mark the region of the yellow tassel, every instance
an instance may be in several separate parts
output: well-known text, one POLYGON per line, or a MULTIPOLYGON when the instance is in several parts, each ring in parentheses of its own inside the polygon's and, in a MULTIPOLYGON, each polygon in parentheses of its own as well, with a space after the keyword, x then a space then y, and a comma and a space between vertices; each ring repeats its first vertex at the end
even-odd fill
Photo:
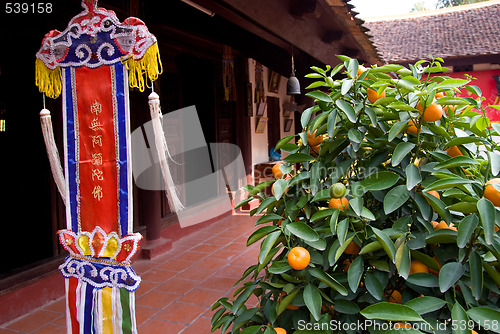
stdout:
POLYGON ((51 98, 57 98, 61 94, 62 88, 62 79, 61 72, 59 67, 57 67, 53 70, 47 68, 43 61, 37 58, 35 64, 35 77, 36 81, 35 83, 41 93, 45 93, 45 95, 51 98))
POLYGON ((129 72, 129 86, 132 88, 138 88, 142 93, 146 86, 150 88, 147 82, 145 83, 144 73, 145 73, 151 82, 156 80, 163 70, 159 52, 158 44, 156 43, 149 47, 141 59, 135 60, 133 56, 123 59, 122 60, 129 72))
MULTIPOLYGON (((136 61, 133 56, 123 59, 122 62, 126 66, 129 71, 129 84, 131 88, 137 88, 142 92, 144 91, 146 86, 150 88, 149 84, 145 80, 144 75, 145 73, 151 82, 156 80, 163 70, 159 52, 158 44, 156 43, 149 47, 142 58, 136 61)), ((41 60, 37 58, 35 63, 36 85, 41 93, 46 93, 44 94, 51 98, 56 98, 61 94, 62 88, 62 79, 60 67, 57 67, 53 70, 49 69, 41 60)))

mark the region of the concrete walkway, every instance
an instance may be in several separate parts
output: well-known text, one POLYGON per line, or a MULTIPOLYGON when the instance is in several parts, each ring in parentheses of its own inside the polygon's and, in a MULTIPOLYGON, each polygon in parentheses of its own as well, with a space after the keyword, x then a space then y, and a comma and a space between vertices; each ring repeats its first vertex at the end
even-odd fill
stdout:
MULTIPOLYGON (((257 262, 259 247, 258 243, 246 248, 246 239, 256 228, 254 224, 255 220, 246 213, 239 213, 219 220, 197 231, 174 242, 172 250, 151 261, 141 260, 134 262, 133 267, 142 278, 142 283, 136 293, 136 315, 139 334, 173 334, 177 333, 188 334, 210 334, 210 320, 212 315, 211 306, 220 297, 232 295, 235 289, 234 284, 241 276, 245 269, 257 262)), ((0 334, 26 333, 47 334, 65 334, 65 299, 61 298, 22 317, 1 326, 0 334)), ((250 303, 257 303, 257 299, 253 298, 250 303)))

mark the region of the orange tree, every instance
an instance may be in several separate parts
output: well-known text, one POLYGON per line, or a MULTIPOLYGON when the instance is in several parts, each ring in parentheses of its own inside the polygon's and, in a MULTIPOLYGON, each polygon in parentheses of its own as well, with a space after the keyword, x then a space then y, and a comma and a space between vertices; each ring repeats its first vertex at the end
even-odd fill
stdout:
POLYGON ((221 298, 213 306, 212 330, 235 333, 274 333, 274 328, 282 328, 289 333, 391 332, 391 323, 397 323, 401 330, 416 332, 500 332, 500 239, 496 232, 500 219, 497 207, 486 197, 485 188, 498 197, 499 182, 488 182, 500 172, 500 151, 494 138, 500 134, 500 125, 489 122, 479 99, 456 96, 461 89, 482 96, 479 87, 469 84, 473 78, 455 79, 445 76, 441 58, 424 60, 408 66, 387 65, 365 69, 354 59, 339 55, 341 63, 334 68, 312 68, 309 97, 314 98, 315 104, 303 112, 300 120, 303 130, 295 144, 291 142, 294 136, 283 137, 275 147, 289 153, 280 169, 282 173, 278 179, 247 187, 248 197, 236 207, 257 199, 260 205, 249 213, 256 216, 256 231, 247 239, 248 246, 260 242, 259 258, 243 274, 233 298, 221 298), (303 247, 309 254, 296 271, 289 265, 289 253, 297 247, 303 247), (338 182, 346 185, 347 191, 343 207, 328 204, 339 188, 338 182), (324 137, 313 157, 308 140, 308 133, 324 137), (249 305, 248 300, 253 294, 259 299, 259 305, 249 305), (266 196, 265 188, 273 187, 274 196, 266 196))

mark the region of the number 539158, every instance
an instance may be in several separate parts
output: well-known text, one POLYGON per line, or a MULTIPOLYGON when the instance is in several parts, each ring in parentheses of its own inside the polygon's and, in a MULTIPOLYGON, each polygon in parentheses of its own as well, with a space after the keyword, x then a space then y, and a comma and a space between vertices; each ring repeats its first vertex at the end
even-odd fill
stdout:
POLYGON ((4 9, 6 14, 28 14, 26 13, 37 14, 52 13, 53 9, 52 3, 48 2, 29 3, 7 2, 4 9))

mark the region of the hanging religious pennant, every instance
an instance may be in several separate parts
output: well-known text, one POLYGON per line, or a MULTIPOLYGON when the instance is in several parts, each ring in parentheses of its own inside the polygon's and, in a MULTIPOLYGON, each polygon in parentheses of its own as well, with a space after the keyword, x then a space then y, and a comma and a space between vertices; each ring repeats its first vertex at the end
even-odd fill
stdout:
POLYGON ((232 54, 232 48, 224 44, 223 49, 223 75, 224 97, 224 101, 236 101, 237 99, 235 78, 234 63, 234 58, 232 54))
MULTIPOLYGON (((64 31, 54 30, 45 35, 40 49, 36 55, 36 84, 44 95, 54 98, 62 95, 63 104, 64 150, 64 171, 55 145, 49 111, 44 108, 40 114, 43 132, 53 176, 66 205, 67 228, 59 232, 60 242, 70 254, 60 268, 66 282, 67 318, 68 333, 136 333, 134 294, 140 283, 140 279, 130 266, 131 257, 137 252, 141 235, 133 232, 132 197, 132 182, 129 105, 129 86, 144 91, 147 80, 154 81, 161 72, 161 63, 156 39, 141 20, 131 17, 120 23, 114 12, 97 7, 97 0, 82 0, 83 11, 72 19, 64 31)), ((162 129, 158 95, 153 92, 148 99, 153 120, 159 158, 170 204, 174 212, 182 209, 168 168, 166 143, 162 129)))
POLYGON ((254 93, 255 98, 254 102, 257 104, 261 103, 264 99, 264 89, 263 70, 263 66, 261 63, 257 62, 255 64, 255 95, 254 93))

